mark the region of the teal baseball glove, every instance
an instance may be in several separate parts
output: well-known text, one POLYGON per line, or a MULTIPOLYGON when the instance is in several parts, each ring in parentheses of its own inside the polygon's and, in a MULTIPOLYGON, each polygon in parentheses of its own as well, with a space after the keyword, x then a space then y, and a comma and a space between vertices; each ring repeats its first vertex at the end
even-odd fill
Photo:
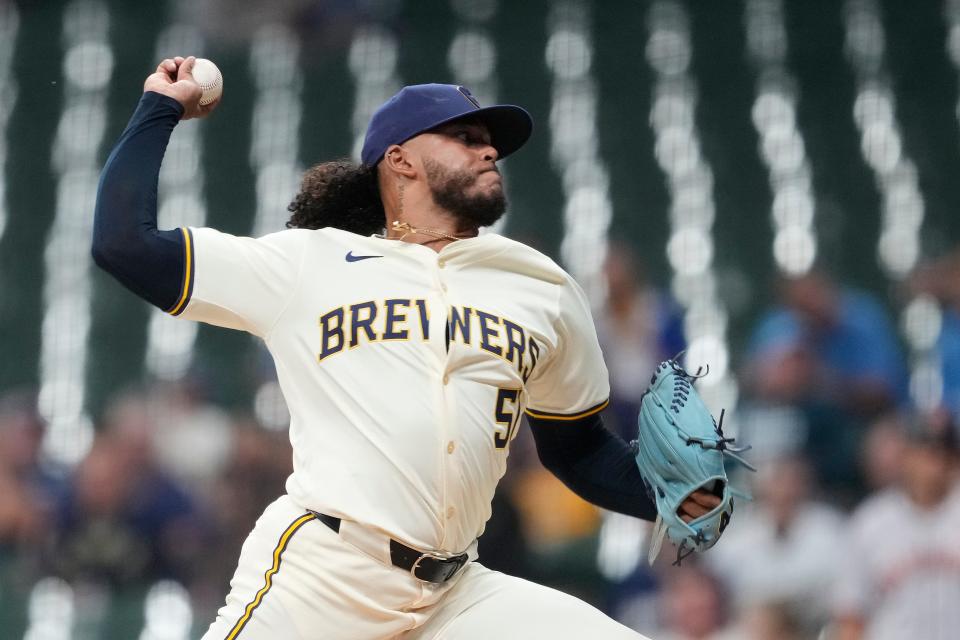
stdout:
POLYGON ((656 504, 658 514, 649 551, 649 562, 653 562, 659 553, 665 536, 677 547, 677 563, 694 551, 702 552, 714 545, 730 521, 734 496, 749 498, 730 487, 724 463, 726 457, 730 457, 752 470, 756 470, 738 455, 750 447, 734 448, 734 438, 726 438, 722 431, 723 412, 719 423, 712 417, 692 384, 699 374, 690 375, 675 359, 662 362, 655 371, 650 386, 641 400, 638 437, 635 446, 637 464, 651 498, 656 504), (698 490, 704 490, 720 498, 720 504, 709 512, 686 523, 679 514, 682 503, 698 490))

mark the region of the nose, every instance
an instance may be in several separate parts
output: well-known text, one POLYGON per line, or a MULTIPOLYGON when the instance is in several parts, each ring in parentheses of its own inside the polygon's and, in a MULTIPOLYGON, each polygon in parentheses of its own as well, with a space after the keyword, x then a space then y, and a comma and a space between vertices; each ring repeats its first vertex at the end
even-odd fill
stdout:
POLYGON ((484 161, 496 162, 499 157, 498 151, 493 146, 488 144, 484 146, 482 158, 483 156, 484 161))

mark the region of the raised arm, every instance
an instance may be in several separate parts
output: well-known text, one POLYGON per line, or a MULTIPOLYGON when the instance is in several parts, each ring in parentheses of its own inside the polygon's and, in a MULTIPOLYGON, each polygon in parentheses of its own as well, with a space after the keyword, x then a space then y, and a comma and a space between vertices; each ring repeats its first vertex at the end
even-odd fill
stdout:
POLYGON ((198 104, 202 91, 191 75, 194 58, 178 58, 163 61, 145 81, 144 93, 134 114, 110 155, 101 174, 95 212, 92 252, 95 262, 129 289, 155 306, 172 313, 179 313, 187 277, 187 230, 159 230, 157 226, 157 188, 160 165, 173 128, 182 119, 205 116, 217 103, 202 107, 198 104))

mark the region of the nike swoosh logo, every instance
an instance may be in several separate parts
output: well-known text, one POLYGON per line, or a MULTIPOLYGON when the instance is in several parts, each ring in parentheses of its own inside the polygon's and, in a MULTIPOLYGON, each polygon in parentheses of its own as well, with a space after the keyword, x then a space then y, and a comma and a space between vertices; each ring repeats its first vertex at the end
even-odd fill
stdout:
POLYGON ((379 258, 384 256, 381 255, 363 255, 359 256, 353 255, 352 251, 349 251, 344 258, 348 262, 355 262, 368 259, 375 258, 379 258))

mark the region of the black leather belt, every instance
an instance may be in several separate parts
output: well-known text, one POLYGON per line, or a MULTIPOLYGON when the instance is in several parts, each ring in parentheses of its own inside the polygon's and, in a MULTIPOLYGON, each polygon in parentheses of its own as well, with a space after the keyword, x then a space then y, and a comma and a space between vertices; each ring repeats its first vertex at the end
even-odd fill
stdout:
MULTIPOLYGON (((407 546, 390 538, 390 554, 392 564, 407 571, 420 580, 433 583, 445 583, 455 576, 458 572, 469 560, 468 554, 464 553, 452 556, 447 556, 431 553, 425 553, 407 546)), ((312 512, 318 519, 339 535, 341 519, 333 516, 317 512, 312 512)))

